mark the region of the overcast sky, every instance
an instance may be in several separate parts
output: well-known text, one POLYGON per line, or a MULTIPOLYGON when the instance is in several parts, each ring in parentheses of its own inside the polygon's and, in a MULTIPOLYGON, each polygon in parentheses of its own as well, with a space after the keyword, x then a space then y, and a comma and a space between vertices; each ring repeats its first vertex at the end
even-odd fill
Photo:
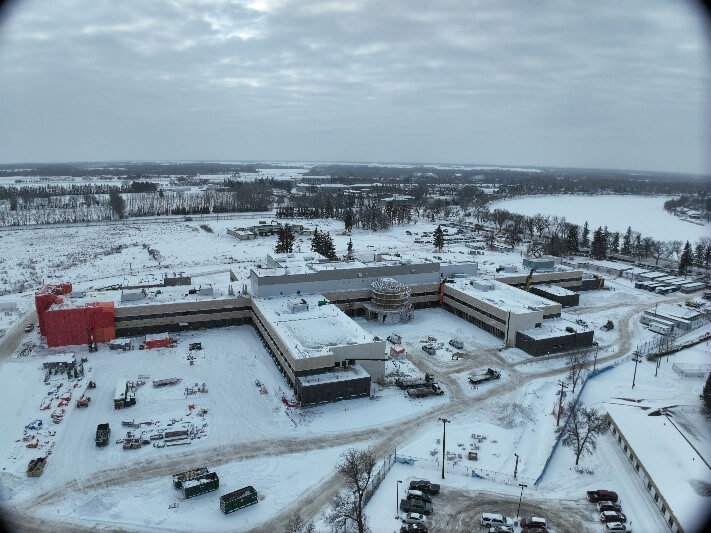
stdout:
POLYGON ((707 22, 693 4, 678 0, 546 2, 447 0, 366 1, 274 0, 225 1, 151 0, 120 2, 51 0, 18 2, 6 12, 0 28, 0 162, 162 159, 405 161, 621 168, 710 173, 711 169, 711 85, 707 22))

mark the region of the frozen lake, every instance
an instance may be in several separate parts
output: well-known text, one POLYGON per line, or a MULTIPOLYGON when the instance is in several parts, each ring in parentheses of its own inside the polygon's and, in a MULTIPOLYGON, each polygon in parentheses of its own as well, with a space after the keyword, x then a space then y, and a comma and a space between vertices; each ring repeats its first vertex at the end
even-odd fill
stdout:
POLYGON ((636 231, 658 240, 689 240, 692 244, 702 235, 711 235, 711 224, 702 226, 679 219, 663 210, 663 204, 669 197, 607 195, 593 196, 561 195, 525 197, 495 202, 490 205, 491 210, 498 208, 529 216, 539 213, 554 216, 564 216, 568 221, 582 226, 587 220, 592 231, 599 226, 607 225, 609 230, 623 233, 629 225, 636 231))

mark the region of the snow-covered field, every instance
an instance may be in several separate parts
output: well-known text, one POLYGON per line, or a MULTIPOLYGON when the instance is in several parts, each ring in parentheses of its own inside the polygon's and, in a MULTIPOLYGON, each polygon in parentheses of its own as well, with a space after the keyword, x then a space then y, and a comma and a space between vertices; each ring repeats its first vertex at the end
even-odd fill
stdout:
MULTIPOLYGON (((590 504, 584 501, 585 489, 606 487, 618 490, 637 531, 663 531, 660 517, 624 455, 606 437, 592 456, 584 457, 577 472, 570 448, 558 447, 539 485, 534 485, 554 447, 558 380, 567 379, 566 357, 532 360, 519 349, 500 350, 502 341, 443 309, 418 309, 409 324, 386 325, 356 319, 365 330, 384 339, 391 333, 401 334, 407 354, 400 362, 388 361, 386 375, 434 373, 446 394, 414 400, 394 386, 373 386, 373 397, 303 409, 286 408, 281 397, 291 391, 250 325, 180 334, 176 348, 147 351, 111 352, 104 346, 90 355, 84 346, 70 350, 85 358, 86 375, 71 392, 73 402, 92 378, 98 383, 88 409, 68 405, 63 422, 54 425, 49 416, 59 400, 49 393, 59 382, 44 383, 41 363, 48 353, 66 351, 42 349, 38 332, 27 334, 17 351, 0 361, 0 386, 10 400, 0 408, 0 506, 38 520, 37 528, 115 527, 139 531, 251 530, 261 524, 282 524, 284 511, 310 499, 315 487, 327 487, 316 511, 324 511, 330 494, 339 487, 333 469, 347 448, 371 446, 381 455, 396 447, 398 455, 414 458, 414 465, 395 464, 368 505, 367 512, 375 533, 396 531, 394 488, 399 480, 440 477, 442 417, 447 417, 446 476, 431 531, 468 531, 484 510, 515 513, 521 484, 526 483, 522 512, 549 515, 553 531, 602 531, 590 504), (193 423, 205 432, 186 446, 124 450, 115 441, 124 435, 123 420, 152 421, 152 427, 193 423), (170 474, 199 465, 213 468, 220 476, 219 492, 186 501, 171 487, 170 474), (220 513, 216 496, 252 483, 262 497, 257 505, 226 517, 220 513), (151 379, 137 390, 138 405, 117 412, 112 405, 115 383, 119 378, 135 379, 142 374, 151 379), (28 459, 52 449, 45 475, 37 479, 24 476, 28 459), (471 387, 467 375, 491 367, 501 371, 502 379, 471 387), (42 447, 29 450, 23 440, 25 424, 42 418, 43 430, 34 432, 42 447), (94 430, 101 421, 111 423, 111 443, 105 449, 94 446, 94 430), (433 357, 422 353, 420 342, 432 335, 441 346, 433 357), (150 380, 180 376, 181 384, 154 390, 150 380), (203 342, 193 365, 187 361, 188 343, 203 342), (205 383, 208 392, 185 397, 184 387, 205 383), (454 337, 464 342, 460 351, 447 344, 454 337), (469 451, 477 451, 477 460, 468 459, 469 451), (517 480, 512 480, 518 454, 517 480), (41 410, 51 400, 51 409, 41 410)), ((0 315, 0 329, 11 327, 32 304, 33 290, 46 282, 72 281, 77 289, 97 290, 113 283, 156 281, 165 273, 185 272, 203 283, 224 278, 227 268, 236 274, 235 290, 248 280, 249 267, 274 249, 276 237, 241 242, 226 234, 228 228, 255 223, 251 220, 209 221, 213 234, 200 228, 201 221, 0 232, 0 291, 10 291, 24 281, 26 291, 0 298, 18 302, 19 311, 0 315)), ((627 280, 606 280, 607 290, 582 292, 579 306, 565 309, 562 320, 581 320, 594 329, 601 359, 627 356, 636 344, 655 336, 637 323, 642 308, 680 296, 661 296, 635 289, 627 280), (604 333, 599 327, 611 319, 616 329, 604 333)), ((588 381, 581 398, 586 404, 601 409, 615 398, 639 398, 652 402, 697 405, 702 380, 687 381, 671 370, 673 362, 708 363, 708 347, 700 345, 668 358, 654 378, 654 365, 645 361, 638 367, 636 388, 630 387, 634 364, 628 361, 588 381)), ((432 251, 430 238, 414 243, 422 232, 431 232, 438 223, 422 221, 373 234, 356 228, 351 235, 342 235, 342 221, 295 221, 332 233, 338 254, 344 254, 351 238, 357 255, 370 260, 376 252, 432 251)), ((471 256, 463 245, 451 245, 438 256, 477 259, 483 271, 492 275, 499 264, 520 264, 522 251, 471 256)), ((274 170, 269 173, 280 179, 297 170, 274 170)), ((297 248, 309 250, 309 237, 300 237, 297 248)), ((59 397, 72 385, 63 380, 59 397)), ((695 226, 681 222, 688 232, 695 226)))
POLYGON ((490 209, 503 209, 529 216, 537 214, 556 215, 581 226, 587 221, 591 228, 607 226, 610 231, 624 233, 627 227, 658 240, 689 240, 692 244, 703 235, 707 236, 711 234, 710 224, 700 225, 682 220, 664 211, 663 206, 668 197, 604 195, 596 196, 570 195, 550 195, 517 198, 491 203, 490 209))

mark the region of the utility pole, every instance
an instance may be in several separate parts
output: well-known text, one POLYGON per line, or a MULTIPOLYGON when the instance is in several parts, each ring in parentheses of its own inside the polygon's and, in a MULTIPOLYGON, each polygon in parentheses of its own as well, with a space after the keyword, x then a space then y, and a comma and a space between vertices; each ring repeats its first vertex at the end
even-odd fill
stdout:
POLYGON ((566 386, 564 381, 560 380, 559 379, 558 383, 561 387, 559 399, 559 406, 558 410, 557 417, 556 427, 559 427, 560 416, 562 409, 562 402, 564 390, 564 389, 568 387, 566 386))
POLYGON ((514 479, 516 479, 517 475, 517 471, 519 459, 519 455, 516 453, 514 453, 514 454, 516 458, 514 473, 514 479))
POLYGON ((657 377, 659 366, 660 368, 660 364, 661 358, 659 357, 657 357, 656 361, 655 372, 655 377, 657 377))
POLYGON ((595 371, 596 367, 596 363, 598 355, 599 348, 600 347, 596 348, 594 356, 594 361, 593 372, 595 371))
POLYGON ((635 363, 634 373, 633 376, 632 389, 634 389, 635 385, 636 376, 637 366, 641 359, 639 355, 635 355, 632 359, 635 363))
POLYGON ((526 485, 528 484, 519 484, 519 485, 521 488, 520 496, 519 501, 517 512, 517 522, 519 522, 520 512, 520 510, 522 498, 523 489, 528 486, 526 485))
POLYGON ((395 518, 399 520, 399 485, 403 482, 399 479, 396 484, 396 513, 395 518))
POLYGON ((444 481, 445 478, 445 450, 446 428, 446 424, 452 421, 444 418, 437 419, 443 423, 443 427, 442 450, 442 471, 441 476, 444 481))

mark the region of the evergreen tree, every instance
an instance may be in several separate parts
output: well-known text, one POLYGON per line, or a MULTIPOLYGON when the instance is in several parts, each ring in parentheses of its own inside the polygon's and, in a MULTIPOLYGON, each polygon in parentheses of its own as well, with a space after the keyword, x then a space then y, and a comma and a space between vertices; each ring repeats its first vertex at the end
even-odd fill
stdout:
POLYGON ((353 209, 348 208, 345 212, 344 217, 344 224, 345 228, 344 228, 346 232, 350 232, 352 230, 354 222, 354 214, 352 210, 353 209))
POLYGON ((275 253, 293 253, 293 245, 295 240, 295 236, 291 225, 285 224, 278 229, 277 236, 277 241, 275 249, 275 253))
POLYGON ((123 197, 116 189, 112 189, 109 194, 109 202, 112 209, 120 219, 125 218, 125 213, 126 203, 123 197))
POLYGON ((708 270, 711 265, 711 244, 706 247, 706 249, 703 262, 704 267, 708 270))
POLYGON ((587 220, 584 224, 581 237, 580 244, 581 247, 586 248, 590 246, 588 221, 587 223, 587 220))
POLYGON ((625 255, 631 255, 632 233, 631 227, 629 225, 623 238, 623 243, 621 253, 625 255))
POLYGON ((711 372, 709 375, 704 386, 702 394, 704 405, 707 411, 707 412, 711 412, 711 372))
POLYGON ((686 275, 687 271, 693 264, 693 260, 690 243, 687 241, 682 252, 679 262, 678 271, 680 275, 686 275))
POLYGON ((698 243, 695 248, 694 259, 695 264, 700 267, 703 266, 705 253, 706 250, 704 244, 698 243))
POLYGON ((566 239, 567 249, 569 253, 577 253, 579 250, 579 240, 578 233, 579 229, 577 225, 573 224, 569 224, 567 228, 567 234, 566 239))
POLYGON ((314 231, 311 243, 311 250, 315 252, 320 253, 319 250, 321 246, 321 233, 319 232, 317 226, 314 230, 314 231))
POLYGON ((593 239, 591 245, 591 256, 596 259, 604 259, 607 254, 607 248, 606 243, 604 239, 604 234, 602 228, 598 227, 600 228, 596 229, 593 235, 593 239))
POLYGON ((610 247, 611 251, 615 253, 619 252, 620 240, 620 236, 619 232, 615 232, 612 237, 612 242, 610 247))
POLYGON ((350 259, 354 258, 353 257, 353 253, 354 249, 353 248, 353 244, 351 239, 350 238, 347 247, 347 257, 350 259))
POLYGON ((332 261, 338 260, 333 241, 331 236, 329 232, 321 234, 321 250, 319 250, 319 253, 327 258, 332 261))
POLYGON ((434 232, 433 242, 434 246, 438 251, 442 251, 445 243, 444 238, 444 234, 442 229, 440 225, 438 225, 434 232))

